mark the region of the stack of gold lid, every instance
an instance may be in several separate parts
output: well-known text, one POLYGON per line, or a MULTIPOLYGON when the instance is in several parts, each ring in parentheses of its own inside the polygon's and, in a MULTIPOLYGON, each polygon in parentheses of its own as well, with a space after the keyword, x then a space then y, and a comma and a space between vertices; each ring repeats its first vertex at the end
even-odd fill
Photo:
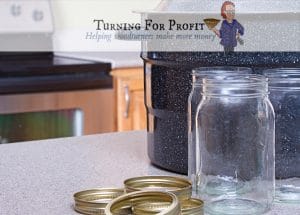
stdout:
POLYGON ((74 195, 75 203, 75 210, 80 213, 91 215, 97 214, 118 215, 126 215, 130 214, 137 215, 150 215, 154 214, 165 215, 203 215, 203 203, 201 200, 192 198, 192 185, 190 181, 184 178, 171 176, 142 176, 144 177, 139 177, 128 179, 124 181, 125 189, 97 189, 79 192, 74 195))
MULTIPOLYGON (((128 179, 124 181, 125 188, 125 192, 127 193, 135 191, 141 191, 156 190, 168 192, 175 194, 179 200, 181 205, 181 214, 186 215, 192 215, 196 214, 199 215, 203 214, 203 202, 200 200, 191 198, 192 194, 192 185, 190 181, 184 178, 172 176, 142 176, 144 177, 139 177, 128 179)), ((139 205, 139 207, 135 207, 135 211, 153 211, 164 206, 161 204, 159 204, 154 207, 148 204, 139 205)))

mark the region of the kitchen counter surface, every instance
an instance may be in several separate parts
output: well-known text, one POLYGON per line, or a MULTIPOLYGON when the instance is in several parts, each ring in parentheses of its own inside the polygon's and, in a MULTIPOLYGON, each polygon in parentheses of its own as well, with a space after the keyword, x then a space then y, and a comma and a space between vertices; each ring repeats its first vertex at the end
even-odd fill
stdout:
MULTIPOLYGON (((59 215, 78 214, 73 211, 72 205, 73 203, 73 194, 78 191, 96 187, 122 187, 122 183, 124 179, 137 176, 148 175, 170 175, 171 173, 161 170, 151 165, 147 157, 146 134, 144 131, 133 132, 117 133, 49 140, 0 145, 0 215, 27 215, 44 214, 59 215)), ((300 206, 275 204, 274 208, 268 215, 292 215, 300 214, 300 206)))
POLYGON ((143 65, 143 61, 140 56, 140 53, 136 52, 75 52, 73 53, 56 53, 57 56, 69 57, 81 59, 90 60, 100 62, 107 62, 111 63, 112 67, 112 69, 124 68, 137 67, 142 67, 143 65))

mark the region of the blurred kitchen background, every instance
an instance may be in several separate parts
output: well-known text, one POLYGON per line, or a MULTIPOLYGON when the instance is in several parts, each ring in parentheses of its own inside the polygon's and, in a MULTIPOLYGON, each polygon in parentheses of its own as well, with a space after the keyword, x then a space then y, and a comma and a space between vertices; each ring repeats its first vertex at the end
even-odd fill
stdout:
POLYGON ((146 113, 144 105, 143 63, 139 56, 138 46, 136 42, 136 51, 126 52, 115 52, 113 42, 103 51, 90 50, 75 39, 83 36, 77 32, 85 33, 85 29, 95 30, 92 19, 104 19, 108 22, 140 22, 140 15, 132 12, 134 10, 152 10, 159 1, 133 0, 126 1, 122 0, 38 0, 32 1, 22 0, 9 0, 0 2, 0 124, 0 144, 41 139, 86 135, 118 131, 146 129, 146 113))

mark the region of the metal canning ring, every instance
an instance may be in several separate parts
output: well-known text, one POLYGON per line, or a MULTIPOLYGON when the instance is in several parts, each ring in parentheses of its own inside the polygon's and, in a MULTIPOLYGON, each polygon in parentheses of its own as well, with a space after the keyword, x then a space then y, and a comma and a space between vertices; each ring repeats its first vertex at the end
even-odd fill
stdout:
POLYGON ((180 215, 181 213, 180 204, 178 199, 175 194, 167 192, 155 191, 139 191, 137 192, 133 192, 119 197, 114 200, 108 204, 105 210, 106 215, 124 215, 133 214, 137 215, 139 214, 137 210, 139 206, 143 213, 140 214, 146 215, 150 214, 165 215, 180 215), (147 205, 148 210, 140 207, 139 205, 147 205), (161 207, 157 207, 158 204, 161 207), (137 207, 137 209, 134 208, 137 207))
POLYGON ((128 193, 138 191, 161 191, 170 192, 174 194, 178 197, 180 201, 186 200, 191 198, 192 194, 192 185, 190 181, 184 178, 172 176, 145 176, 141 177, 137 177, 125 180, 124 182, 125 188, 125 192, 128 193))
POLYGON ((136 215, 147 215, 160 213, 162 211, 168 208, 171 205, 168 203, 161 202, 159 203, 150 203, 152 204, 147 203, 143 203, 135 205, 132 209, 133 214, 136 215))
POLYGON ((114 199, 124 194, 124 190, 123 189, 111 188, 104 188, 100 189, 94 189, 78 192, 74 194, 75 205, 74 206, 75 211, 76 211, 83 214, 92 215, 96 215, 94 214, 101 215, 105 215, 105 208, 109 202, 110 202, 114 199))
POLYGON ((182 215, 202 215, 204 214, 204 210, 203 209, 204 203, 203 201, 199 199, 192 198, 188 200, 186 200, 181 202, 181 211, 182 215))

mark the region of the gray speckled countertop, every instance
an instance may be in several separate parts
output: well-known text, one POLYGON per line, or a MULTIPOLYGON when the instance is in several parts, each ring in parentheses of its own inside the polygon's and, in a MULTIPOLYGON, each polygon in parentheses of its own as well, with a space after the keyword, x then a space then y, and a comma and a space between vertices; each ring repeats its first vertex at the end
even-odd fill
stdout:
MULTIPOLYGON (((144 131, 137 132, 117 133, 78 137, 11 144, 9 145, 0 145, 0 214, 3 215, 62 215, 77 214, 72 210, 73 198, 73 194, 78 191, 96 187, 122 187, 123 180, 127 178, 144 175, 168 175, 172 174, 152 166, 147 158, 146 135, 144 131)), ((300 214, 300 206, 275 204, 274 209, 267 215, 293 215, 300 214)))

